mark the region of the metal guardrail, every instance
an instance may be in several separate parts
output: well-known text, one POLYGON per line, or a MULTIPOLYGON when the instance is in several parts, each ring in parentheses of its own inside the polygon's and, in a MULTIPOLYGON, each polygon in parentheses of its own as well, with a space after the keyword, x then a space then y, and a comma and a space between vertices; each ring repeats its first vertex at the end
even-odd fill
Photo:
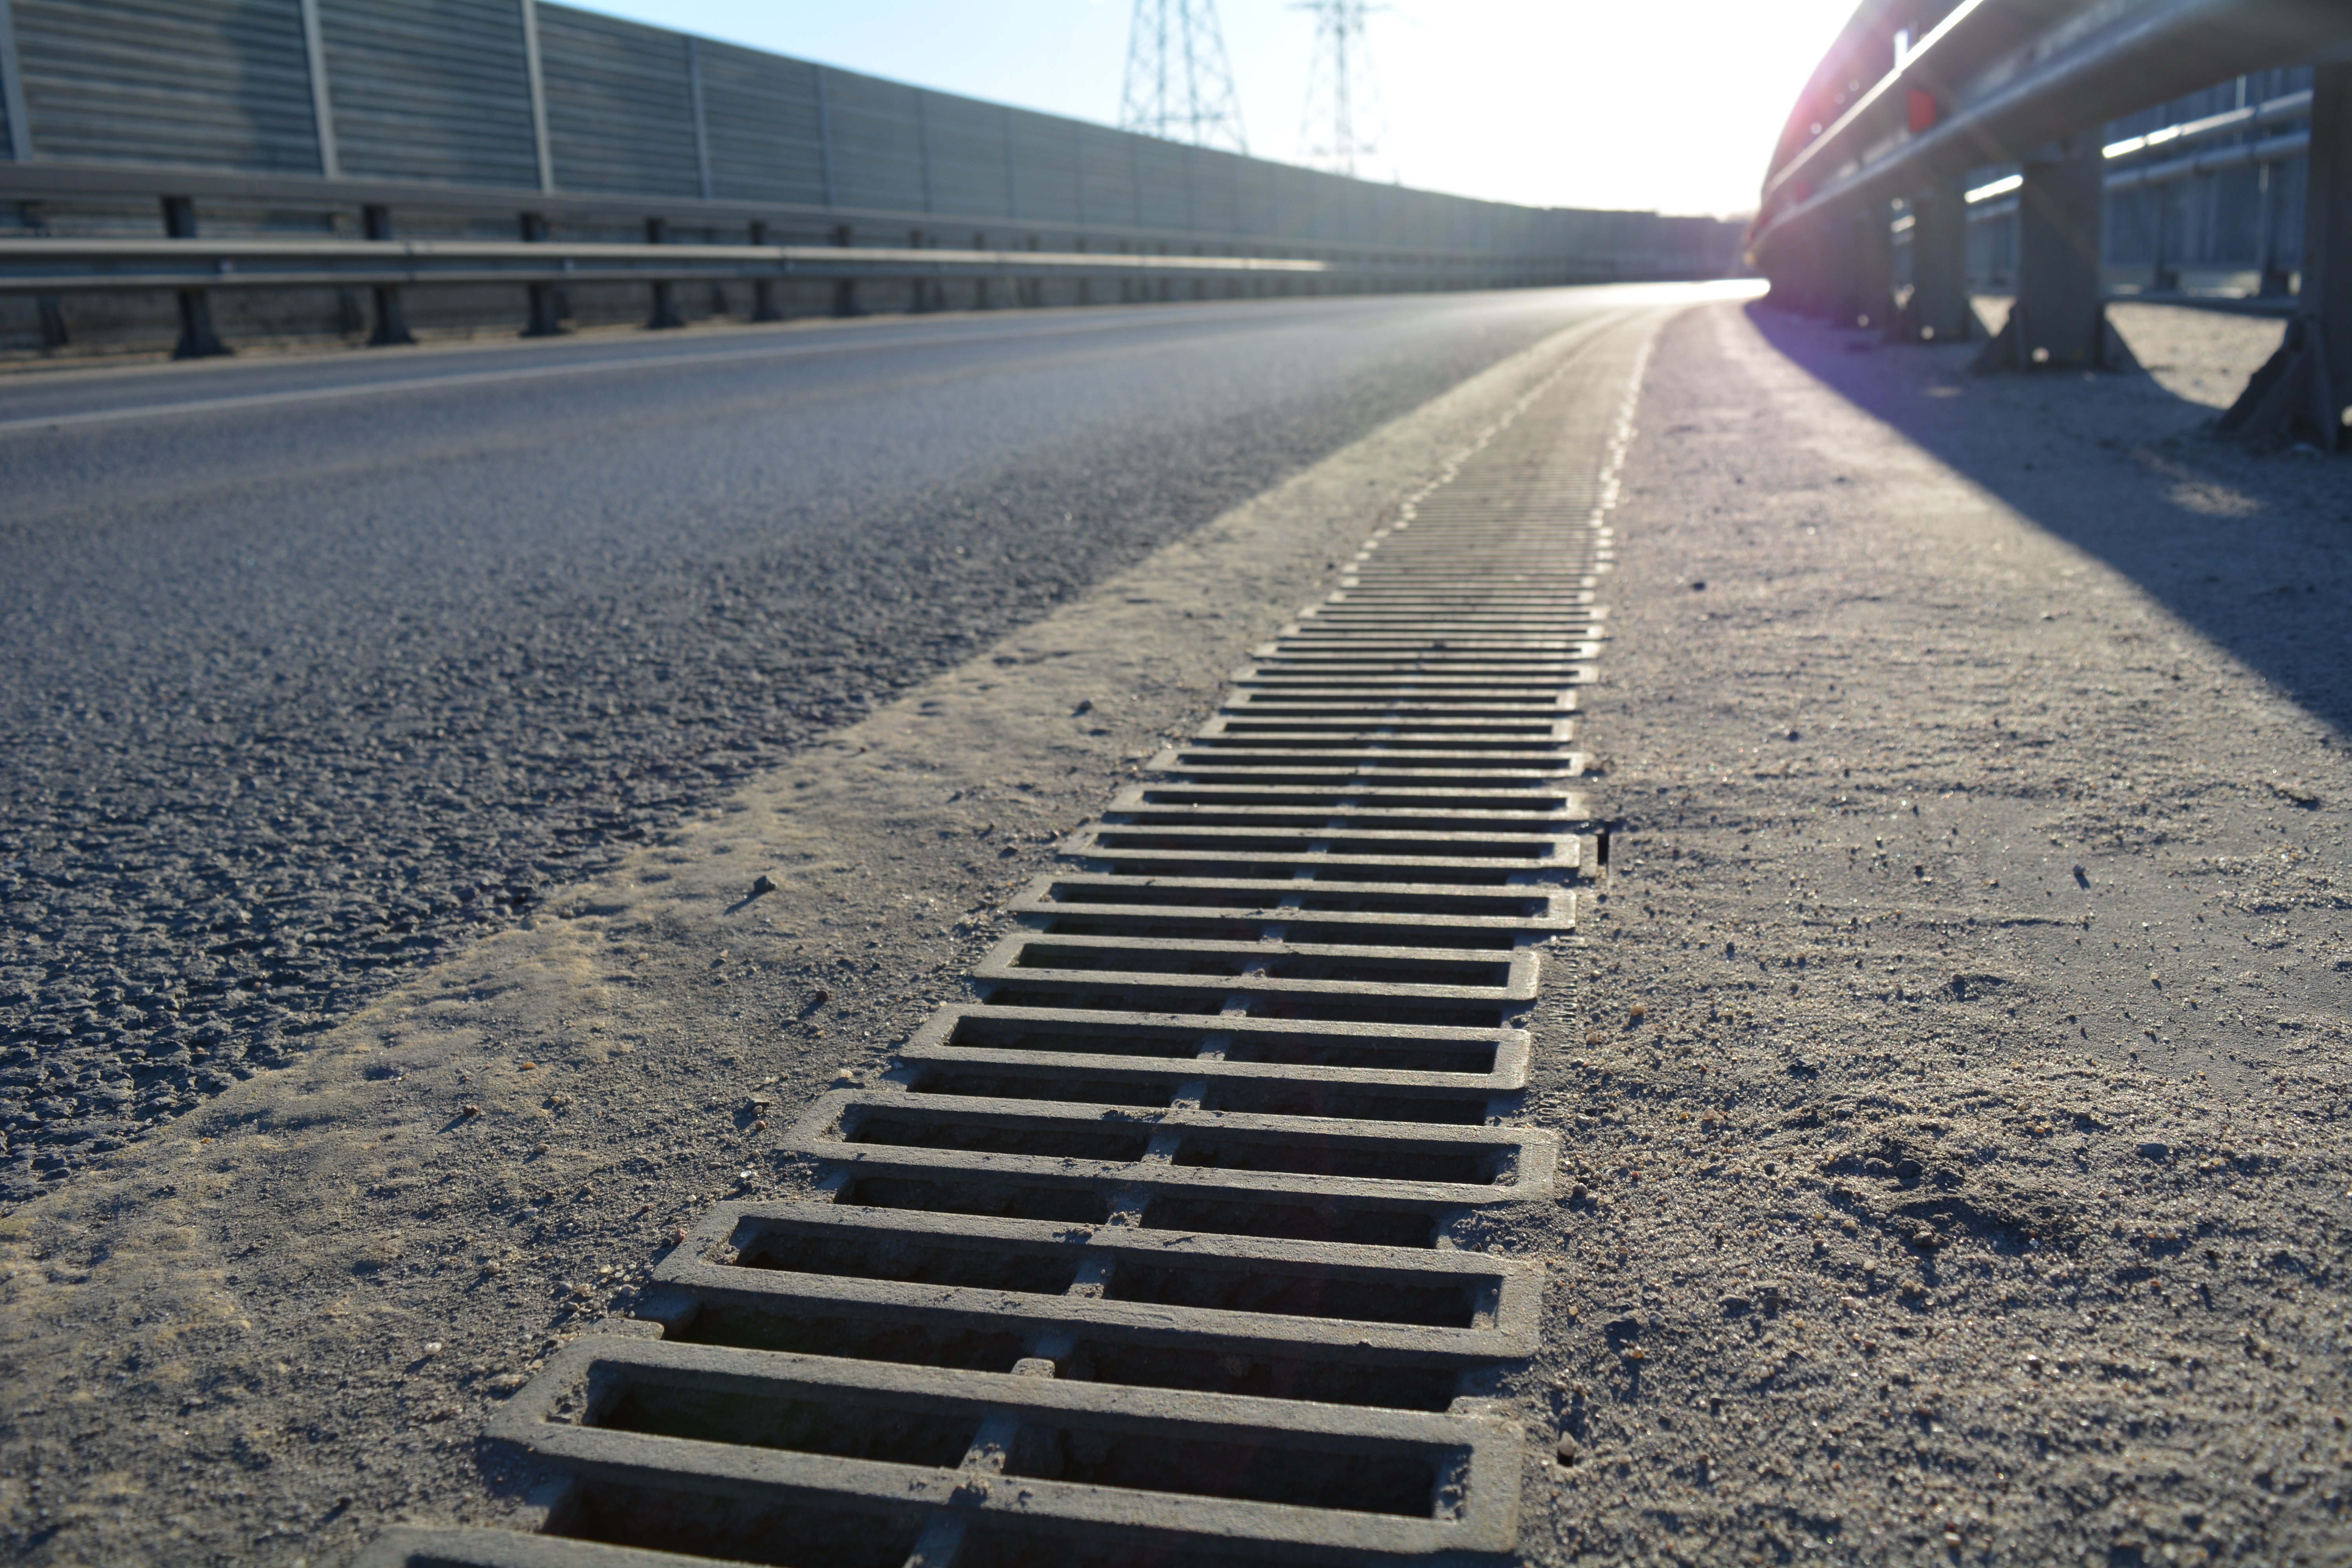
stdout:
MULTIPOLYGON (((911 284, 915 309, 945 309, 944 280, 967 279, 983 307, 996 283, 1013 286, 1012 304, 1090 303, 1090 286, 1111 285, 1118 299, 1169 298, 1178 283, 1192 293, 1342 292, 1529 286, 1643 277, 1719 276, 1729 258, 1712 252, 1713 220, 1670 220, 1645 214, 1569 215, 1625 221, 1607 233, 1562 234, 1556 248, 1486 249, 1426 236, 1416 245, 1345 241, 1306 245, 1279 235, 1184 233, 1116 226, 990 223, 982 217, 604 193, 581 194, 136 166, 0 162, 0 201, 18 201, 27 220, 49 232, 0 240, 0 298, 37 299, 44 347, 58 350, 75 339, 64 300, 175 292, 181 319, 178 358, 226 352, 205 302, 211 291, 372 290, 376 299, 372 346, 413 342, 399 297, 404 289, 507 285, 529 290, 527 335, 562 331, 567 287, 635 283, 654 291, 647 326, 681 325, 676 284, 749 282, 752 321, 782 319, 784 284, 830 281, 832 314, 859 314, 861 282, 911 284), (123 234, 125 217, 161 201, 163 235, 123 234), (307 208, 325 232, 288 237, 282 226, 307 208), (451 237, 394 237, 395 213, 408 228, 451 237), (502 219, 520 238, 477 237, 502 219), (226 232, 198 235, 197 206, 226 232), (943 231, 973 238, 971 247, 937 244, 943 231), (1668 237, 1692 241, 1692 251, 1659 249, 1668 237), (747 236, 750 244, 709 243, 715 233, 747 236), (1068 280, 1053 301, 1042 292, 1054 279, 1068 280), (991 247, 986 229, 1017 243, 991 247), (364 239, 342 227, 357 216, 364 239)), ((478 326, 479 300, 450 303, 478 326)), ((339 310, 348 335, 355 306, 347 295, 339 310)))
POLYGON ((1320 275, 1334 270, 1331 261, 1301 258, 914 247, 401 240, 278 240, 241 237, 145 239, 42 237, 0 240, 0 293, 61 293, 105 290, 677 281, 695 279, 1093 276, 1206 277, 1320 275), (84 269, 57 270, 60 262, 81 262, 84 269))

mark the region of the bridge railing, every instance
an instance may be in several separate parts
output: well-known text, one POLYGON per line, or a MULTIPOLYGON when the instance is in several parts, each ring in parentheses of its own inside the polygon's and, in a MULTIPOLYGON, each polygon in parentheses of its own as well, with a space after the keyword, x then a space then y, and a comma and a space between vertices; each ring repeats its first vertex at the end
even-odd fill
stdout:
POLYGON ((2016 304, 1979 363, 1982 368, 2096 367, 2116 362, 2117 347, 2105 321, 2101 269, 2104 193, 2189 174, 2231 159, 2273 162, 2302 153, 2306 180, 2301 288, 2284 347, 2223 420, 2224 427, 2271 439, 2290 436, 2331 447, 2344 444, 2352 395, 2352 6, 2336 0, 1892 0, 1862 7, 1808 85, 1776 150, 1747 244, 1779 305, 1890 330, 1901 341, 1965 337, 1973 330, 1965 256, 1971 198, 2016 196, 2016 304), (2155 148, 2102 146, 2099 130, 2109 121, 2233 77, 2308 61, 2314 68, 2310 95, 2176 129, 2189 142, 2307 117, 2307 132, 2134 166, 2155 148), (1910 287, 1896 301, 1891 216, 1895 202, 1907 208, 1910 287), (2014 186, 1970 188, 1969 174, 2002 163, 2015 166, 2014 186))

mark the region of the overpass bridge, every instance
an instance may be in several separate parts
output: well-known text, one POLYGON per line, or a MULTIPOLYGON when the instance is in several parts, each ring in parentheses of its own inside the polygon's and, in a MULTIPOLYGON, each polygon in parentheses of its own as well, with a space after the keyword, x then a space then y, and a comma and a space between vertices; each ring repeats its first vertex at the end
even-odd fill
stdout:
POLYGON ((1985 366, 2082 368, 2111 364, 2117 352, 2102 313, 2113 252, 2108 217, 2134 220, 2151 287, 2178 289, 2179 262, 2167 252, 2167 186, 2240 170, 2254 176, 2237 258, 2251 261, 2259 296, 2281 297, 2296 279, 2289 340, 2224 418, 2227 428, 2268 440, 2291 435, 2334 449, 2346 430, 2343 358, 2352 322, 2352 161, 2347 161, 2346 56, 2352 21, 2340 6, 2298 0, 2117 5, 1897 2, 1860 6, 1794 106, 1769 166, 1748 245, 1780 302, 1800 311, 1886 326, 1909 341, 1969 335, 1971 221, 2009 217, 2000 257, 1978 271, 2003 273, 2016 301, 1985 353, 1985 366), (2168 122, 2148 111, 2236 78, 2238 100, 2168 122))

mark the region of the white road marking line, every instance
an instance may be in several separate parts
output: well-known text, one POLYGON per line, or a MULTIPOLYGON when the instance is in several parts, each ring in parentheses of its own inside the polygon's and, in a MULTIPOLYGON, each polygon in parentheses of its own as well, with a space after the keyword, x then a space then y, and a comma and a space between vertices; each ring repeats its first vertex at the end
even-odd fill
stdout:
POLYGON ((0 420, 0 436, 184 414, 204 413, 419 390, 547 379, 618 370, 682 366, 804 357, 944 344, 1023 342, 1041 338, 1109 330, 1137 324, 1134 316, 1013 332, 932 334, 835 343, 776 345, 771 348, 719 350, 446 374, 334 386, 295 389, 0 420))

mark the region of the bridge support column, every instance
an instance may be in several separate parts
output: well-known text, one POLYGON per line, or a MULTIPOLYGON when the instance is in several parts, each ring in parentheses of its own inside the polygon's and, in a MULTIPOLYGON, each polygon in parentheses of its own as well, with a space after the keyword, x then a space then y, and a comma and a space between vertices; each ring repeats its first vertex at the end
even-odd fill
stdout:
POLYGON ((2325 64, 2315 67, 2308 158, 2303 264, 2296 315, 2290 321, 2282 348, 2252 377, 2248 386, 2218 423, 2221 429, 2264 445, 2303 440, 2326 450, 2341 450, 2352 443, 2346 421, 2352 414, 2352 65, 2325 64))
POLYGON ((2104 159, 2096 134, 2083 134, 2052 145, 2024 162, 2018 215, 2018 293, 2006 324, 1976 362, 1979 370, 2104 368, 2122 363, 2120 343, 2109 344, 2102 293, 2104 159))
POLYGON ((1829 261, 1818 217, 1797 222, 1774 246, 1765 266, 1769 282, 1767 302, 1777 309, 1805 317, 1824 313, 1830 290, 1829 261))
POLYGON ((1964 181, 1957 178, 1938 183, 1912 195, 1911 291, 1889 336, 1906 342, 1965 342, 1972 334, 1974 317, 1967 289, 1966 266, 1967 219, 1964 181))
POLYGON ((1840 269, 1841 296, 1836 306, 1836 326, 1886 330, 1893 316, 1893 251, 1888 203, 1874 199, 1845 223, 1843 266, 1840 269))
MULTIPOLYGON (((197 289, 183 289, 176 293, 181 329, 173 354, 174 360, 228 355, 232 351, 219 339, 211 320, 206 291, 197 289)), ((193 239, 197 232, 193 198, 182 196, 165 196, 162 203, 164 226, 168 237, 193 239)))

